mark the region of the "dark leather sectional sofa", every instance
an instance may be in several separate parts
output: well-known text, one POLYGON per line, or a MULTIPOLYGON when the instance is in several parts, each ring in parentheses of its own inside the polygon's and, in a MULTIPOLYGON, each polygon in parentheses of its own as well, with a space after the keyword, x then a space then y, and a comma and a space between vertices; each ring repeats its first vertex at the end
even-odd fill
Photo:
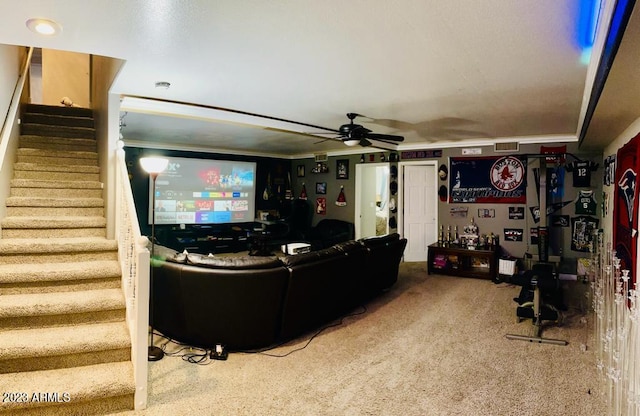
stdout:
POLYGON ((317 328, 344 314, 393 285, 397 281, 399 264, 407 242, 397 234, 340 243, 328 248, 301 254, 282 257, 212 257, 196 254, 179 254, 162 248, 155 251, 156 257, 163 257, 163 261, 154 261, 153 306, 152 327, 165 335, 185 344, 206 348, 221 344, 232 351, 262 348, 290 339, 317 328))

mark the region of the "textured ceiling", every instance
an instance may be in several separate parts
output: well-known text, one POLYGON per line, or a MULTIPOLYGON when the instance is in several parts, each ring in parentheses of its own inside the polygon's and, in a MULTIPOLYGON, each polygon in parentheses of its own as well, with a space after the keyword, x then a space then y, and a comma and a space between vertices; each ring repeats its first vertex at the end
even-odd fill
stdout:
POLYGON ((133 105, 127 110, 124 140, 141 145, 220 150, 229 152, 262 153, 292 157, 316 152, 345 150, 343 143, 295 133, 321 133, 303 123, 334 129, 346 122, 346 112, 357 112, 367 117, 355 120, 375 132, 397 134, 407 137, 400 149, 463 145, 500 141, 543 142, 574 140, 581 127, 584 91, 589 91, 588 65, 581 61, 577 24, 581 3, 577 0, 414 0, 298 1, 229 0, 153 1, 153 8, 148 1, 56 1, 25 0, 3 8, 0 20, 0 43, 76 51, 121 59, 126 62, 111 90, 124 96, 144 97, 245 112, 264 117, 237 118, 238 113, 172 117, 137 111, 133 105), (29 32, 24 23, 30 17, 49 17, 64 26, 62 34, 44 39, 29 32), (154 87, 156 81, 169 81, 172 87, 166 91, 154 87), (292 121, 274 123, 273 118, 292 121))

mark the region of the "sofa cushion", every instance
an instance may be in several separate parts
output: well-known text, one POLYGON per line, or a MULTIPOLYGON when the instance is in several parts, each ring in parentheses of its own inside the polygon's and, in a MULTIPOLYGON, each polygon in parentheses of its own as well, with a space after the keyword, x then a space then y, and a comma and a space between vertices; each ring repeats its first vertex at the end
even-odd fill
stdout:
POLYGON ((394 233, 381 236, 376 236, 363 238, 358 241, 362 242, 366 247, 376 247, 388 245, 389 243, 393 243, 398 241, 400 237, 398 233, 394 233))
POLYGON ((293 267, 299 265, 321 260, 330 257, 343 254, 337 249, 333 247, 329 248, 300 254, 285 256, 279 260, 287 267, 293 267))
POLYGON ((282 267, 282 265, 276 256, 271 257, 255 256, 227 257, 206 256, 199 254, 188 254, 187 259, 188 264, 206 268, 219 269, 233 269, 237 270, 258 269, 267 269, 271 268, 282 267))
POLYGON ((352 251, 362 250, 364 247, 362 243, 358 241, 350 240, 350 241, 338 243, 333 246, 333 247, 342 252, 347 253, 354 252, 352 251))
MULTIPOLYGON (((186 250, 182 253, 168 247, 157 244, 153 245, 153 257, 158 260, 162 260, 170 262, 184 264, 187 260, 187 254, 186 250)), ((152 247, 150 241, 147 247, 150 252, 152 251, 152 247)))

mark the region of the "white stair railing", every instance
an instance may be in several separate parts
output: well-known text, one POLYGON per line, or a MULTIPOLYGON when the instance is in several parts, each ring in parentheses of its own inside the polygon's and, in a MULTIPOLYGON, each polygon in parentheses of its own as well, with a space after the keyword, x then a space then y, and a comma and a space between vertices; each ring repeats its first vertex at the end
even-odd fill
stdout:
POLYGON ((135 395, 135 409, 145 409, 147 404, 148 348, 149 294, 150 254, 148 248, 148 239, 141 234, 125 160, 125 154, 122 141, 119 141, 117 150, 116 197, 116 239, 118 243, 118 250, 122 273, 122 286, 126 301, 126 317, 132 342, 132 358, 136 388, 135 395))

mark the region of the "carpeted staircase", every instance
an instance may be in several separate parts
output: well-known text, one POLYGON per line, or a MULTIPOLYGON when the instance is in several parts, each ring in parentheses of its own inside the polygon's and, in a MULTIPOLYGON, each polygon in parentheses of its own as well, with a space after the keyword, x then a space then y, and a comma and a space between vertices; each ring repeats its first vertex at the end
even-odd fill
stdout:
POLYGON ((0 256, 0 391, 3 395, 0 405, 0 414, 102 414, 133 408, 135 387, 131 359, 131 343, 125 319, 125 302, 122 290, 116 241, 106 239, 106 228, 92 111, 84 108, 28 105, 22 117, 21 134, 10 194, 6 201, 7 213, 1 223, 0 256))

